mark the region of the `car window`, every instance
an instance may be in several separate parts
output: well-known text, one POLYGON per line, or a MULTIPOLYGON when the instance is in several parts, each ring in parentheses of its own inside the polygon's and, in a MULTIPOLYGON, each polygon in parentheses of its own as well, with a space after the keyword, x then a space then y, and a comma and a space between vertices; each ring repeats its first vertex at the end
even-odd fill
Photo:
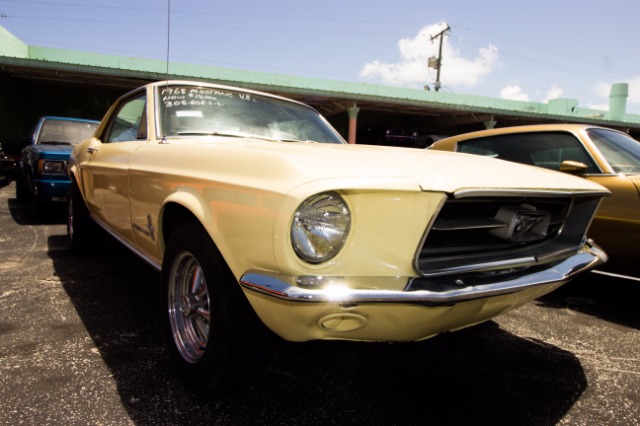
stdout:
POLYGON ((617 173, 640 173, 640 142, 623 133, 606 129, 595 128, 587 130, 587 133, 594 144, 606 159, 612 168, 617 173))
POLYGON ((497 135, 458 142, 457 148, 459 152, 488 156, 501 159, 555 170, 559 170, 562 162, 570 160, 584 163, 587 167, 586 173, 596 173, 600 172, 595 162, 579 140, 570 133, 560 132, 538 132, 534 133, 525 133, 497 135))
POLYGON ((146 96, 142 95, 123 102, 118 109, 118 112, 114 115, 110 124, 108 132, 104 140, 107 142, 131 141, 141 139, 146 139, 146 119, 145 115, 146 109, 146 96))
POLYGON ((50 119, 46 119, 43 123, 37 137, 36 144, 69 144, 74 145, 92 136, 97 128, 98 123, 70 120, 50 119))
POLYGON ((325 143, 344 143, 344 141, 316 111, 303 105, 252 93, 238 92, 233 90, 186 86, 167 86, 157 88, 160 92, 160 102, 161 134, 166 136, 213 135, 220 135, 238 137, 254 137, 272 140, 301 141, 311 141, 325 143))

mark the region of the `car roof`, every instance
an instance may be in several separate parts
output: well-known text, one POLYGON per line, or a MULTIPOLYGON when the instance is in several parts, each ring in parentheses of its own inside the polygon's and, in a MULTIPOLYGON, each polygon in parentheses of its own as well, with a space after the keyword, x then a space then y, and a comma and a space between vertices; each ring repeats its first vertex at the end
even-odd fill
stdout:
MULTIPOLYGON (((242 92, 271 98, 297 104, 316 111, 316 109, 305 103, 286 97, 276 95, 271 93, 254 90, 241 87, 211 83, 201 81, 187 80, 164 80, 153 82, 135 89, 128 93, 131 93, 147 87, 153 87, 155 88, 167 85, 183 85, 197 87, 203 87, 222 90, 229 90, 242 92)), ((127 97, 129 94, 124 94, 121 98, 127 97)))
POLYGON ((44 116, 40 118, 42 119, 40 120, 48 120, 69 121, 78 122, 95 123, 99 123, 99 120, 88 119, 80 118, 67 117, 57 116, 44 116))
POLYGON ((458 142, 467 140, 499 135, 518 133, 529 133, 542 132, 561 131, 577 133, 589 129, 596 128, 619 132, 617 130, 595 125, 581 124, 553 123, 555 124, 543 124, 505 127, 470 132, 448 137, 435 142, 430 148, 433 149, 449 150, 458 142))

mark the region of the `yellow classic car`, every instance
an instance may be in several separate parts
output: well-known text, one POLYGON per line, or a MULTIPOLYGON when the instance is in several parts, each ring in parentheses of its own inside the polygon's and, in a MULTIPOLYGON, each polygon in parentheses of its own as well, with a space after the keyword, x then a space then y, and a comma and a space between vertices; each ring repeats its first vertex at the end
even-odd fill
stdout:
POLYGON ((460 152, 482 155, 575 174, 605 186, 612 194, 603 201, 588 234, 608 253, 609 262, 598 268, 598 272, 640 278, 640 174, 640 143, 623 132, 598 126, 578 124, 546 124, 544 125, 515 126, 468 133, 451 137, 436 142, 428 149, 460 152))
POLYGON ((106 114, 94 136, 74 148, 68 169, 71 180, 68 225, 69 246, 76 251, 93 247, 103 229, 162 273, 163 311, 171 356, 180 377, 197 392, 213 395, 254 380, 266 368, 272 332, 286 340, 343 339, 365 341, 414 341, 480 323, 556 289, 573 277, 606 261, 606 254, 584 236, 598 206, 608 191, 599 185, 565 174, 479 157, 422 150, 347 144, 318 112, 305 104, 261 92, 197 82, 165 81, 148 84, 119 98, 106 114))

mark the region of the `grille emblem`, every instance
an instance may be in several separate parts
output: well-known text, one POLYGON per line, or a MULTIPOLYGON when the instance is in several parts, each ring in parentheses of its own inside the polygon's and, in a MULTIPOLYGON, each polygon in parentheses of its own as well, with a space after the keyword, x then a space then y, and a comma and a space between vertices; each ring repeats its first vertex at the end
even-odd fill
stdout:
POLYGON ((551 216, 548 212, 538 211, 533 206, 525 205, 520 206, 503 206, 498 212, 495 218, 504 225, 490 230, 492 235, 505 240, 517 242, 529 242, 544 239, 547 235, 549 225, 551 216))

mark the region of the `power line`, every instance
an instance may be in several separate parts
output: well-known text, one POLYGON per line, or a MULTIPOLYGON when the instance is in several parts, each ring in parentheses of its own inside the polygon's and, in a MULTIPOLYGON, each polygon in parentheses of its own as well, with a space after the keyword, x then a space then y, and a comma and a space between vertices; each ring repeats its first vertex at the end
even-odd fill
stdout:
MULTIPOLYGON (((406 32, 381 32, 377 30, 348 30, 323 28, 317 29, 307 27, 295 29, 290 26, 261 27, 242 25, 233 25, 221 26, 217 24, 212 28, 218 31, 241 31, 270 32, 288 34, 294 33, 327 35, 332 34, 342 34, 354 36, 399 37, 408 37, 406 32)), ((348 19, 301 16, 280 16, 257 14, 212 12, 206 11, 172 10, 172 15, 177 13, 244 18, 254 18, 274 20, 294 20, 304 22, 315 22, 358 23, 376 25, 380 24, 391 25, 424 25, 423 23, 382 20, 348 19)), ((11 20, 41 20, 55 22, 79 22, 93 24, 143 26, 165 27, 165 23, 144 21, 139 20, 131 21, 104 19, 89 19, 62 17, 39 17, 19 15, 14 16, 0 11, 0 18, 11 20)), ((165 12, 166 9, 157 9, 126 6, 116 6, 101 4, 74 3, 62 1, 49 2, 36 0, 0 0, 0 4, 5 3, 38 5, 109 10, 125 10, 135 12, 165 12)), ((451 25, 452 28, 458 29, 514 44, 541 51, 589 64, 603 65, 603 63, 595 60, 580 57, 573 54, 543 47, 463 26, 451 25)), ((526 61, 545 67, 556 69, 572 74, 586 76, 591 78, 602 76, 583 68, 577 68, 557 62, 542 60, 535 56, 518 54, 500 47, 500 54, 526 61)), ((184 24, 172 22, 172 27, 206 28, 211 29, 212 25, 184 24)), ((634 73, 640 73, 640 71, 611 65, 607 65, 609 69, 634 73)), ((462 40, 461 43, 476 45, 472 41, 462 40)), ((44 45, 51 45, 51 40, 47 40, 44 45)), ((325 74, 338 76, 340 74, 325 74)), ((126 14, 120 14, 123 18, 126 14)), ((87 49, 95 49, 94 46, 87 49)))
MULTIPOLYGON (((196 11, 180 9, 171 11, 174 13, 251 18, 282 20, 308 21, 346 23, 383 24, 412 25, 425 25, 419 22, 378 20, 329 18, 302 16, 292 16, 234 13, 209 12, 200 10, 196 11)), ((224 27, 216 26, 217 29, 235 31, 247 31, 245 30, 272 32, 325 33, 359 35, 394 36, 406 36, 406 33, 398 33, 374 31, 337 31, 324 28, 316 30, 310 29, 275 28, 234 26, 224 27)), ((587 63, 601 65, 601 62, 577 56, 565 51, 559 51, 521 41, 508 37, 479 30, 465 26, 451 25, 450 27, 478 34, 497 40, 502 40, 519 45, 587 63)), ((29 4, 83 8, 125 10, 147 12, 165 12, 161 9, 117 6, 99 4, 75 3, 57 1, 53 2, 34 0, 0 0, 0 2, 9 3, 29 4)), ((166 25, 163 23, 146 23, 138 21, 132 22, 62 18, 15 16, 11 15, 10 18, 61 21, 76 21, 111 24, 138 25, 166 25)), ((501 48, 500 52, 533 62, 541 63, 535 59, 521 55, 512 54, 501 48)), ((640 73, 640 71, 610 65, 610 68, 636 73, 640 73)), ((191 23, 187 26, 194 28, 210 28, 210 25, 195 25, 191 23)), ((586 74, 581 71, 564 67, 566 70, 586 74)), ((8 18, 5 13, 0 18, 8 18)), ((188 25, 173 24, 178 27, 188 25)), ((548 62, 542 64, 551 65, 548 62)))
MULTIPOLYGON (((601 62, 588 58, 578 56, 566 51, 560 51, 524 42, 510 38, 491 33, 484 32, 467 27, 459 26, 454 26, 454 28, 465 30, 469 32, 480 34, 495 40, 503 40, 513 44, 520 45, 532 49, 534 49, 560 56, 564 59, 569 59, 597 65, 602 65, 601 62)), ((629 72, 640 73, 639 70, 628 69, 614 66, 610 66, 613 68, 629 72)), ((510 56, 518 57, 529 60, 536 61, 521 55, 510 54, 510 56)), ((501 47, 500 52, 506 52, 501 47)), ((473 45, 475 43, 466 42, 473 45)))

